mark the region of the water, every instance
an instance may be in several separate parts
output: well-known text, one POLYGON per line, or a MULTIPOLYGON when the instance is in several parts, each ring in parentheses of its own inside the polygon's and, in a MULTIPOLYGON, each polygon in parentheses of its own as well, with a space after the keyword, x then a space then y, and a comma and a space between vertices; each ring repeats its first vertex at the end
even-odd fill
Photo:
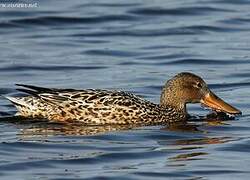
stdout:
MULTIPOLYGON (((144 179, 248 179, 250 174, 250 163, 248 159, 250 150, 249 94, 250 80, 250 42, 250 1, 246 0, 233 1, 221 0, 200 1, 196 0, 180 1, 171 0, 165 1, 156 0, 100 1, 65 1, 38 1, 38 7, 25 9, 19 8, 10 9, 0 8, 0 95, 20 95, 15 89, 14 83, 23 83, 49 87, 118 89, 132 92, 157 103, 163 83, 172 76, 183 71, 190 71, 203 77, 218 95, 241 110, 244 115, 234 120, 214 121, 191 121, 185 126, 117 127, 93 127, 63 126, 42 121, 13 119, 3 118, 15 114, 15 109, 6 99, 0 98, 0 113, 1 117, 0 128, 0 179, 144 179)), ((190 113, 198 115, 209 113, 197 105, 189 107, 190 113)))

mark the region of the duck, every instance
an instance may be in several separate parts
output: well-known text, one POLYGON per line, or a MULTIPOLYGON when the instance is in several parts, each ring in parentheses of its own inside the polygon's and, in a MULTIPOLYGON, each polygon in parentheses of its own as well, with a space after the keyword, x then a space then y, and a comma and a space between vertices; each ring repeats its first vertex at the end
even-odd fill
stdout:
POLYGON ((189 117, 186 106, 189 103, 199 103, 210 108, 215 111, 227 113, 233 115, 241 114, 241 111, 227 103, 213 93, 203 79, 197 75, 189 72, 182 72, 169 79, 162 88, 159 104, 151 102, 129 92, 114 90, 90 89, 76 90, 78 89, 68 89, 48 88, 22 84, 15 84, 21 88, 16 89, 29 95, 18 97, 13 97, 7 96, 6 98, 16 106, 18 112, 15 115, 30 118, 46 119, 52 121, 66 123, 79 122, 88 125, 103 125, 112 124, 117 125, 140 124, 154 124, 171 123, 181 121, 186 121, 189 117))

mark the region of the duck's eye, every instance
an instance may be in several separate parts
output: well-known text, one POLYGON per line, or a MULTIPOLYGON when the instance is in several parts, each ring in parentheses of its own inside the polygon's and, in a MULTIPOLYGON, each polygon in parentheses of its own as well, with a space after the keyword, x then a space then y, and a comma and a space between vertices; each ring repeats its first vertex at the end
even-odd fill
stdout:
POLYGON ((198 88, 202 88, 202 84, 199 82, 198 81, 197 86, 198 88))

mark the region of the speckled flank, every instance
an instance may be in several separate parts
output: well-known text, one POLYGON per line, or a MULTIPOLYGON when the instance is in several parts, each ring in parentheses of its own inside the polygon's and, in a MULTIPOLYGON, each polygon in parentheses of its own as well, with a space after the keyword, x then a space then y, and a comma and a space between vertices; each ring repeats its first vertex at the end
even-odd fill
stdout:
POLYGON ((132 94, 126 92, 118 91, 96 90, 91 89, 87 90, 58 90, 60 91, 53 90, 53 92, 41 93, 37 96, 17 97, 17 101, 14 103, 19 111, 20 115, 27 117, 46 118, 51 120, 67 122, 79 121, 88 124, 138 124, 142 123, 145 124, 167 122, 177 120, 184 118, 181 114, 176 113, 173 108, 163 109, 158 105, 152 103, 132 94), (168 115, 172 114, 172 116, 168 115))

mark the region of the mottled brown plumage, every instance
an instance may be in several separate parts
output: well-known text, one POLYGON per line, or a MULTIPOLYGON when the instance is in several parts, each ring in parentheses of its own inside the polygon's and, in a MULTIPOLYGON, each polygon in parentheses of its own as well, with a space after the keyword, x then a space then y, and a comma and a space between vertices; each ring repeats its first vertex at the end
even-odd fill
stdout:
MULTIPOLYGON (((21 97, 7 97, 18 109, 18 115, 36 118, 45 118, 53 121, 68 122, 81 122, 90 125, 115 124, 153 124, 166 123, 185 120, 187 118, 186 103, 192 103, 201 102, 207 104, 203 101, 207 95, 214 95, 208 88, 205 82, 199 77, 190 73, 180 73, 167 82, 164 87, 161 96, 160 104, 155 104, 132 94, 128 92, 93 89, 82 90, 66 89, 54 89, 18 84, 18 86, 25 87, 19 90, 27 93, 31 96, 21 97)), ((239 113, 240 111, 223 102, 225 106, 221 106, 218 110, 227 111, 230 113, 239 113)))

